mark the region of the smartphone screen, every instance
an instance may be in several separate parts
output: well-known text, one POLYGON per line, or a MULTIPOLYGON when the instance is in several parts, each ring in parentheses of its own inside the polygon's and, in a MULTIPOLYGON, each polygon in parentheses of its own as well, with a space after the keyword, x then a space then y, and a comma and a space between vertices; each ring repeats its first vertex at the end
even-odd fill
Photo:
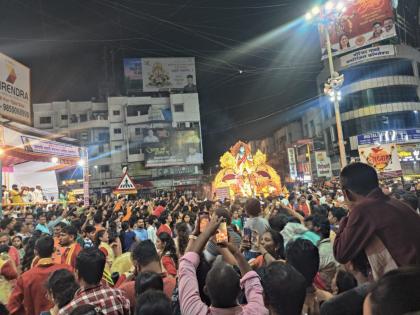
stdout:
POLYGON ((216 235, 216 242, 219 243, 227 242, 228 240, 228 235, 226 222, 221 222, 219 226, 218 231, 216 235))
POLYGON ((243 241, 246 242, 251 242, 252 232, 253 231, 249 228, 244 228, 243 233, 244 234, 243 237, 243 241))
POLYGON ((206 213, 201 213, 199 217, 199 229, 200 233, 204 232, 209 222, 209 215, 206 213))

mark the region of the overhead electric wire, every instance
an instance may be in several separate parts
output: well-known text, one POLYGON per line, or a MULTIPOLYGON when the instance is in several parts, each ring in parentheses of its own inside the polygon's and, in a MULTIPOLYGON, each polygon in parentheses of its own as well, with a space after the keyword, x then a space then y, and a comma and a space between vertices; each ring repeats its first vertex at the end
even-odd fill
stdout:
POLYGON ((234 124, 230 124, 223 129, 223 126, 222 128, 218 126, 216 131, 209 132, 204 132, 203 135, 209 135, 221 133, 235 128, 250 124, 255 123, 285 112, 289 110, 299 106, 305 103, 313 100, 317 98, 323 94, 318 95, 300 102, 296 104, 293 104, 287 107, 282 109, 253 119, 240 122, 234 124))

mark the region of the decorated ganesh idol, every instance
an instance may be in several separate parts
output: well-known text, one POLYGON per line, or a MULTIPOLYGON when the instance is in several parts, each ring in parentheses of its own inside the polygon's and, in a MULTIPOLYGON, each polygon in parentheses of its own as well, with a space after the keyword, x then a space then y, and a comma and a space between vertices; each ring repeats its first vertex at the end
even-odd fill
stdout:
POLYGON ((266 155, 258 150, 253 157, 249 144, 239 141, 226 152, 220 159, 221 170, 217 174, 213 183, 213 189, 217 196, 220 192, 224 192, 229 198, 233 199, 237 197, 250 197, 263 195, 266 196, 271 195, 275 196, 283 192, 281 184, 280 178, 274 169, 266 163, 266 155))

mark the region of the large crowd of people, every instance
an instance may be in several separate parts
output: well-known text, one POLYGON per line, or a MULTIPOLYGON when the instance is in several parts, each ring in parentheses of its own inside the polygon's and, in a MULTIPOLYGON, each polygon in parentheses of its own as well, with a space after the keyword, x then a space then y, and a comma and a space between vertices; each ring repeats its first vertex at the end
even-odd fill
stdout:
MULTIPOLYGON (((155 315, 254 314, 288 315, 345 314, 400 315, 420 312, 420 222, 419 207, 420 185, 415 183, 384 183, 379 181, 375 170, 366 164, 352 163, 342 170, 338 182, 321 185, 296 185, 287 195, 229 200, 209 200, 172 192, 149 198, 108 197, 94 202, 88 209, 77 203, 33 203, 29 205, 5 205, 0 225, 0 314, 55 315, 99 314, 110 315, 122 314, 155 315)), ((16 202, 20 202, 12 190, 16 202)))

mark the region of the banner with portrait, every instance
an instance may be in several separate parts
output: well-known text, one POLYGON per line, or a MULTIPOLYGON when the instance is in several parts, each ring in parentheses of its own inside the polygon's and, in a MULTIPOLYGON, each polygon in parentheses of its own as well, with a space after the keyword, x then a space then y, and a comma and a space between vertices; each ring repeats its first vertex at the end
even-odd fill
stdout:
POLYGON ((182 165, 186 165, 203 164, 203 155, 201 149, 200 132, 198 126, 197 128, 179 129, 172 128, 144 129, 143 140, 141 146, 145 156, 145 167, 156 167, 182 165))
POLYGON ((388 39, 396 36, 395 20, 392 6, 390 0, 348 0, 343 2, 346 9, 339 17, 325 16, 332 21, 325 26, 321 24, 319 28, 321 43, 322 55, 322 59, 327 58, 325 30, 324 27, 327 27, 331 43, 331 46, 333 55, 338 55, 352 51, 386 39, 388 39))
POLYGON ((173 89, 181 90, 185 93, 197 93, 197 87, 195 65, 195 58, 191 57, 187 57, 183 58, 141 58, 142 67, 143 89, 144 92, 151 92, 166 91, 173 89))

